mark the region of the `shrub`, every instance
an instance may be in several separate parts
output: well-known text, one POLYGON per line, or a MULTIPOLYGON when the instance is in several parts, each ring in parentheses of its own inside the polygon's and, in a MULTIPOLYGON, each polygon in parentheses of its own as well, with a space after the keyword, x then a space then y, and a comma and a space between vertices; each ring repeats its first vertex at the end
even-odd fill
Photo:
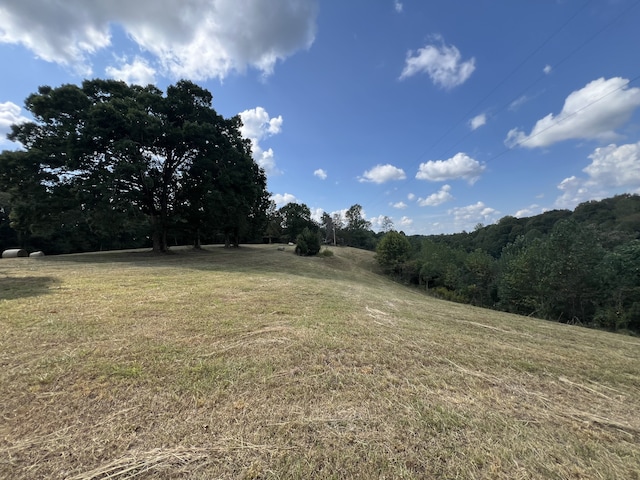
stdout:
POLYGON ((433 290, 431 290, 432 294, 437 298, 458 303, 468 303, 468 299, 463 295, 453 290, 450 290, 445 287, 438 287, 433 290))
POLYGON ((320 238, 317 232, 313 232, 306 226, 303 231, 297 237, 296 241, 297 245, 295 251, 298 255, 311 256, 318 254, 321 246, 320 242, 320 238))

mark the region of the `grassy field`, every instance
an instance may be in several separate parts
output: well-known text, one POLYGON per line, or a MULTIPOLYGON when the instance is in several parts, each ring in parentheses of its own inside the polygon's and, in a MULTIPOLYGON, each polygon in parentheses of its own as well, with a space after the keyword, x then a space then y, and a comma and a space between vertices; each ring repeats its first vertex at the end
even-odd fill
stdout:
POLYGON ((0 260, 0 478, 120 479, 127 478, 212 479, 382 478, 507 479, 640 479, 640 339, 542 321, 440 301, 379 276, 372 253, 339 247, 332 257, 302 258, 267 245, 228 250, 214 246, 201 252, 181 249, 167 256, 128 252, 0 260))

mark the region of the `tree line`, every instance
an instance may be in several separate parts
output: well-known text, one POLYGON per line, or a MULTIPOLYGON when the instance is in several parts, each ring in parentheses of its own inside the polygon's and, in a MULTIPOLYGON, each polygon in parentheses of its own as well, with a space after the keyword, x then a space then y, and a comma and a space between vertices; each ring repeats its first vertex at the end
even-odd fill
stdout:
POLYGON ((261 241, 295 242, 305 232, 306 244, 331 243, 373 249, 377 239, 359 204, 353 205, 344 214, 324 215, 321 222, 312 221, 310 209, 305 204, 291 203, 277 209, 267 190, 265 172, 253 161, 250 141, 241 136, 239 115, 225 120, 212 106, 212 93, 184 79, 162 91, 151 85, 144 87, 111 80, 85 80, 81 85, 43 86, 25 100, 25 106, 34 120, 12 126, 9 139, 21 144, 22 150, 0 152, 0 250, 16 247, 45 251, 52 254, 151 246, 155 252, 166 252, 171 245, 214 243, 223 242, 228 246, 261 241))
POLYGON ((390 232, 382 238, 377 247, 378 262, 387 273, 406 283, 416 285, 441 298, 560 322, 577 324, 616 331, 640 332, 640 195, 620 195, 609 199, 582 203, 574 211, 558 210, 527 218, 504 217, 496 224, 488 226, 478 225, 474 231, 448 235, 406 237, 402 233, 390 232))

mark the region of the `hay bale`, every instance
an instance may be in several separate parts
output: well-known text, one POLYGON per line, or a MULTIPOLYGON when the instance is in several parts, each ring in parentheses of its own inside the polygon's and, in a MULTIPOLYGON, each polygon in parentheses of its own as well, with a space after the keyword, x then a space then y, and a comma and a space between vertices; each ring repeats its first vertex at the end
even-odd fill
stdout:
POLYGON ((2 252, 2 258, 11 258, 24 257, 28 257, 28 253, 26 250, 22 249, 8 249, 2 252))
POLYGON ((41 257, 45 256, 44 252, 40 251, 34 251, 29 254, 29 257, 41 257))

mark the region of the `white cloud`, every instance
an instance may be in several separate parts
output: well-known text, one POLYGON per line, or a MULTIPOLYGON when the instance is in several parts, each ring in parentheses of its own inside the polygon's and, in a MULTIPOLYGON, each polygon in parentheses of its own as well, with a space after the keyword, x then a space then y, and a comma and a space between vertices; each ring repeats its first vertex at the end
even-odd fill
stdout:
POLYGON ((144 58, 136 57, 133 62, 127 64, 127 60, 124 58, 120 60, 121 65, 120 68, 109 66, 105 69, 107 75, 112 78, 123 81, 130 85, 132 84, 145 86, 156 82, 155 77, 156 72, 154 68, 150 66, 148 62, 144 58))
POLYGON ((409 193, 407 196, 408 200, 413 201, 416 197, 416 195, 412 193, 409 193))
POLYGON ((310 209, 311 213, 311 219, 319 223, 323 222, 322 221, 322 215, 326 212, 321 208, 313 208, 315 209, 310 209))
POLYGON ((402 201, 401 201, 391 205, 393 206, 391 207, 398 209, 405 209, 409 206, 406 204, 402 201))
POLYGON ((598 148, 588 157, 593 161, 583 171, 589 175, 591 181, 606 187, 625 187, 640 188, 640 142, 633 144, 629 144, 618 146, 614 144, 609 145, 606 147, 598 148))
POLYGON ((423 199, 421 198, 418 199, 418 204, 421 206, 437 206, 452 200, 455 198, 450 194, 451 189, 450 185, 443 185, 439 191, 423 199))
POLYGON ((67 0, 63 2, 43 2, 39 0, 4 1, 0 8, 0 43, 20 44, 35 53, 39 58, 71 67, 88 77, 91 72, 91 56, 100 50, 112 46, 111 29, 116 24, 144 51, 152 54, 164 73, 172 77, 199 80, 214 78, 222 79, 232 72, 242 72, 251 66, 266 75, 271 74, 276 64, 301 49, 309 48, 314 41, 316 30, 317 0, 272 0, 265 2, 250 0, 193 0, 178 3, 170 0, 103 1, 67 0))
POLYGON ((246 110, 239 114, 243 124, 240 130, 241 135, 251 141, 253 157, 257 164, 261 166, 267 174, 275 174, 279 173, 276 167, 274 151, 270 148, 267 151, 263 150, 260 144, 261 141, 273 135, 280 133, 283 121, 282 116, 271 118, 268 113, 264 108, 259 106, 254 109, 246 110))
POLYGON ((471 225, 472 226, 478 223, 491 223, 495 222, 497 216, 500 212, 492 208, 486 206, 483 202, 480 201, 475 204, 463 207, 457 207, 448 211, 449 214, 453 214, 456 223, 460 225, 467 226, 471 225))
POLYGON ((552 66, 547 64, 543 69, 543 72, 548 75, 552 72, 552 66))
POLYGON ((314 171, 314 175, 322 180, 324 180, 327 178, 327 174, 325 170, 321 169, 318 169, 314 171))
POLYGON ((514 217, 519 218, 529 217, 538 214, 536 213, 541 213, 540 210, 540 206, 536 204, 533 204, 529 206, 517 211, 514 215, 514 217))
POLYGON ((446 89, 450 89, 464 83, 471 75, 475 69, 475 58, 465 61, 463 61, 459 50, 454 46, 444 44, 443 39, 437 35, 435 39, 440 42, 437 45, 433 44, 420 48, 417 52, 409 51, 407 55, 405 66, 400 76, 401 81, 418 73, 424 72, 428 74, 434 84, 446 89))
POLYGON ((11 125, 23 123, 29 121, 29 119, 21 115, 22 108, 12 102, 8 101, 9 102, 0 103, 0 145, 12 143, 5 137, 11 132, 11 125))
POLYGON ((519 109, 520 107, 532 99, 526 95, 522 95, 515 100, 510 103, 509 108, 510 111, 515 111, 519 109))
POLYGON ((528 135, 517 129, 510 130, 504 143, 509 147, 522 146, 529 148, 545 147, 558 142, 571 139, 596 139, 603 140, 617 138, 615 130, 628 120, 634 110, 640 106, 640 88, 628 88, 628 80, 619 77, 615 77, 607 80, 600 78, 589 83, 584 87, 571 93, 566 99, 561 112, 557 115, 550 114, 539 120, 528 135))
POLYGON ((485 114, 484 113, 478 115, 470 120, 469 123, 471 130, 475 130, 480 127, 486 124, 487 118, 485 114))
POLYGON ((580 203, 590 200, 596 200, 608 197, 624 191, 634 193, 640 193, 640 142, 632 144, 627 144, 619 146, 612 144, 606 147, 596 148, 590 156, 591 163, 582 170, 587 174, 587 178, 573 176, 566 178, 558 185, 558 189, 564 193, 556 199, 555 206, 563 208, 573 208, 580 203))
POLYGON ((398 0, 394 0, 394 6, 395 10, 397 13, 401 13, 403 10, 403 4, 398 0))
POLYGON ((404 216, 400 219, 399 224, 400 226, 405 227, 411 226, 413 224, 413 220, 410 218, 406 216, 404 216))
POLYGON ((368 219, 368 220, 371 224, 372 229, 379 229, 383 224, 383 223, 387 217, 384 215, 378 215, 380 216, 373 217, 368 219))
POLYGON ((446 160, 429 161, 425 163, 421 163, 416 178, 421 180, 442 181, 461 178, 466 180, 471 184, 475 183, 487 167, 464 153, 461 152, 446 160))
POLYGON ((286 193, 282 194, 273 194, 270 198, 276 205, 279 208, 289 203, 297 203, 298 201, 296 197, 293 194, 286 193))
POLYGON ((556 199, 555 206, 559 208, 563 208, 572 209, 580 203, 592 199, 604 198, 605 192, 596 190, 595 185, 590 185, 585 179, 572 176, 565 179, 556 187, 563 192, 561 196, 556 199))
POLYGON ((377 165, 370 170, 364 172, 363 176, 359 178, 359 182, 370 182, 379 184, 394 180, 402 180, 406 178, 405 172, 401 169, 389 164, 377 165))

